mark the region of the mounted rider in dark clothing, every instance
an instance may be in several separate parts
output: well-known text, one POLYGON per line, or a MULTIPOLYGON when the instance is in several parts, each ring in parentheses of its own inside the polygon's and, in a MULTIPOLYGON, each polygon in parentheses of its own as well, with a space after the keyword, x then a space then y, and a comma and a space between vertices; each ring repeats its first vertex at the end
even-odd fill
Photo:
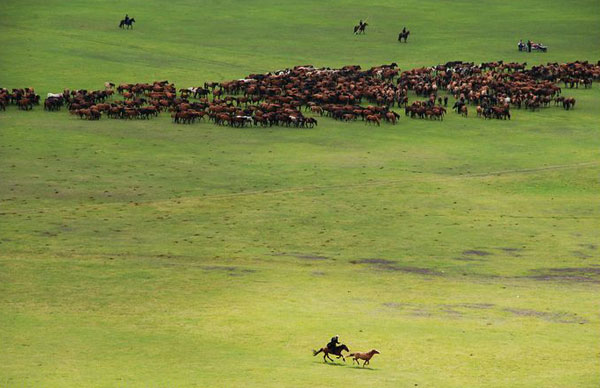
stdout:
POLYGON ((127 23, 128 25, 130 18, 128 16, 128 14, 126 14, 124 20, 126 25, 127 23))
POLYGON ((338 335, 337 335, 333 337, 332 337, 330 342, 327 345, 328 350, 330 351, 334 351, 336 347, 337 344, 340 344, 338 335))

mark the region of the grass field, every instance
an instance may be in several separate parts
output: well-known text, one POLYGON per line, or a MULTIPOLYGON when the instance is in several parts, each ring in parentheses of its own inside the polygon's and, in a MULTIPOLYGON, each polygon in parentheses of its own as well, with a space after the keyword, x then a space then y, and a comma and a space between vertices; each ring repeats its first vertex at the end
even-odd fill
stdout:
MULTIPOLYGON (((597 83, 592 89, 563 91, 578 100, 573 112, 553 107, 533 113, 514 110, 511 122, 449 116, 443 123, 402 118, 397 126, 366 127, 362 122, 342 123, 323 118, 313 131, 283 128, 233 129, 204 124, 175 126, 166 115, 150 121, 81 121, 64 112, 19 112, 12 106, 0 116, 0 387, 319 387, 356 385, 374 387, 597 387, 600 382, 600 255, 598 198, 600 90, 597 83), (334 333, 353 350, 379 349, 369 368, 355 368, 349 362, 326 365, 310 351, 325 344, 334 333)), ((102 88, 103 82, 142 82, 165 79, 184 87, 302 64, 337 67, 350 64, 370 66, 396 61, 402 69, 451 61, 526 61, 530 64, 600 59, 599 1, 383 1, 289 2, 265 1, 8 1, 0 3, 0 31, 4 39, 0 65, 0 87, 33 87, 42 95, 68 88, 102 88), (540 41, 550 47, 548 54, 517 52, 517 39, 540 41), (120 31, 116 26, 126 12, 138 21, 133 31, 120 31), (350 31, 359 18, 368 18, 367 36, 355 37, 350 31), (396 43, 397 34, 404 24, 412 31, 408 44, 396 43)))

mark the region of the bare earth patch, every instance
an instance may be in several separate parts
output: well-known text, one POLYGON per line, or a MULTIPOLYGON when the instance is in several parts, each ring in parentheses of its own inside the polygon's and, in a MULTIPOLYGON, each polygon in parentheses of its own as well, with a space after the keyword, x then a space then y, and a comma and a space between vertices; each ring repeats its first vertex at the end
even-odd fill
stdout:
POLYGON ((270 255, 275 256, 286 256, 293 257, 301 259, 310 260, 330 260, 330 258, 325 256, 314 254, 297 253, 293 252, 288 253, 282 252, 278 253, 274 253, 270 255))
POLYGON ((431 269, 418 267, 406 266, 402 266, 398 265, 396 261, 378 258, 365 258, 363 259, 353 260, 349 263, 356 264, 366 264, 377 270, 395 272, 395 271, 425 275, 440 276, 443 274, 438 271, 431 269))
POLYGON ((245 274, 251 273, 255 273, 257 271, 253 269, 240 268, 235 266, 204 266, 201 268, 207 271, 216 271, 227 272, 229 276, 242 276, 245 274))
POLYGON ((577 268, 545 268, 533 270, 533 275, 525 276, 528 278, 543 281, 551 281, 585 283, 600 283, 600 268, 594 267, 581 267, 577 268))
POLYGON ((463 255, 467 255, 482 256, 486 256, 491 255, 491 253, 486 251, 480 250, 465 250, 464 252, 463 250, 463 255))
POLYGON ((578 323, 582 324, 587 322, 586 318, 578 317, 576 314, 563 312, 546 312, 529 309, 508 308, 504 308, 503 311, 508 312, 516 316, 525 317, 533 317, 545 320, 545 321, 561 323, 578 323))
POLYGON ((588 320, 574 313, 564 312, 547 312, 530 309, 512 308, 513 307, 498 308, 495 304, 487 303, 471 303, 449 304, 429 305, 392 302, 386 302, 381 305, 389 309, 399 310, 405 314, 422 317, 444 316, 448 318, 461 318, 473 313, 467 310, 485 310, 488 312, 494 311, 497 313, 502 312, 509 313, 516 317, 531 318, 535 318, 554 323, 573 324, 586 324, 588 320))

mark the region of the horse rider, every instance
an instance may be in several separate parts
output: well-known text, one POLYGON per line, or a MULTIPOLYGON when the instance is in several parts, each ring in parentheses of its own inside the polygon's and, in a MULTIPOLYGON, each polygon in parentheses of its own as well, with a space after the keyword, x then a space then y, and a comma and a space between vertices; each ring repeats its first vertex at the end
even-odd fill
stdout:
POLYGON ((126 14, 124 20, 126 25, 127 23, 128 25, 130 18, 129 20, 128 14, 126 14))
POLYGON ((402 34, 405 34, 406 32, 406 27, 403 27, 402 34))
POLYGON ((339 339, 339 335, 335 335, 335 336, 331 338, 331 340, 327 345, 327 347, 330 352, 332 352, 334 351, 337 344, 340 344, 339 339))

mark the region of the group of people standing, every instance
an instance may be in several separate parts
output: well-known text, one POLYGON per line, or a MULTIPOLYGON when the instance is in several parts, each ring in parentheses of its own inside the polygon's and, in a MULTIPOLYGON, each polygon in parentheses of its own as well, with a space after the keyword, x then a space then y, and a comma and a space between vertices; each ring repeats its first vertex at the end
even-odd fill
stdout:
POLYGON ((524 44, 522 40, 519 40, 518 45, 518 50, 520 51, 524 51, 531 52, 533 48, 533 50, 540 50, 545 52, 547 48, 547 47, 540 43, 535 43, 530 40, 529 40, 525 43, 524 44))

